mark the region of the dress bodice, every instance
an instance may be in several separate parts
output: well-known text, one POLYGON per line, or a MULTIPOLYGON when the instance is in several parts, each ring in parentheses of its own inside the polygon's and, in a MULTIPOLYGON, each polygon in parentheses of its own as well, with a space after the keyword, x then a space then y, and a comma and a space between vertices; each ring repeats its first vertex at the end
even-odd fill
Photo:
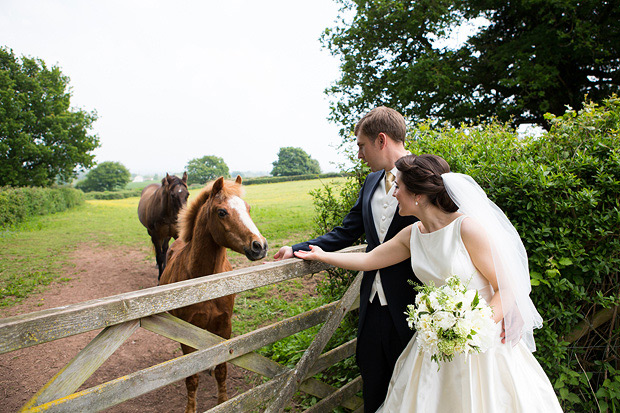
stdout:
POLYGON ((445 280, 453 275, 457 275, 468 289, 477 289, 482 297, 488 302, 492 296, 492 288, 487 280, 477 271, 461 238, 461 225, 466 216, 461 215, 446 226, 430 233, 422 233, 417 223, 413 224, 410 243, 412 267, 417 277, 425 284, 432 282, 437 286, 445 285, 445 280))

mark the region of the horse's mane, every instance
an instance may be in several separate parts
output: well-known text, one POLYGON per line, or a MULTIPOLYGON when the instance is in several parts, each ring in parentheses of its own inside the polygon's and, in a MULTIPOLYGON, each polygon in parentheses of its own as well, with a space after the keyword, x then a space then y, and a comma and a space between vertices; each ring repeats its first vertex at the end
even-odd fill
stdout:
MULTIPOLYGON (((192 202, 187 204, 179 213, 178 226, 181 240, 187 243, 192 239, 196 220, 202 207, 207 201, 211 194, 213 185, 215 181, 211 181, 205 186, 192 202)), ((243 192, 242 185, 238 184, 234 181, 225 180, 223 188, 220 192, 222 196, 227 198, 233 196, 243 197, 243 192)))

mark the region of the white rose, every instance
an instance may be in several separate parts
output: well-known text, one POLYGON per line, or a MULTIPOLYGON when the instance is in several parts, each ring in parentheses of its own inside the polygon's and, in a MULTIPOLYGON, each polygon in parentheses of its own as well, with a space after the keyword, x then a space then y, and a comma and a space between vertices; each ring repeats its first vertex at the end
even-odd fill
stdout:
POLYGON ((438 311, 440 312, 435 313, 433 317, 434 324, 439 328, 447 330, 454 326, 456 322, 456 318, 452 313, 443 311, 438 311))
POLYGON ((438 349, 437 350, 438 338, 436 332, 429 330, 418 333, 418 337, 421 348, 426 352, 430 353, 431 355, 437 353, 438 349))
POLYGON ((421 329, 425 330, 431 328, 431 323, 432 319, 430 315, 431 314, 423 314, 418 318, 418 322, 417 329, 421 329))
POLYGON ((464 318, 460 318, 462 319, 458 319, 455 328, 456 332, 461 336, 467 336, 473 328, 473 324, 471 320, 464 318))
POLYGON ((424 301, 425 294, 419 293, 418 293, 415 298, 415 305, 419 307, 420 306, 421 306, 424 301))

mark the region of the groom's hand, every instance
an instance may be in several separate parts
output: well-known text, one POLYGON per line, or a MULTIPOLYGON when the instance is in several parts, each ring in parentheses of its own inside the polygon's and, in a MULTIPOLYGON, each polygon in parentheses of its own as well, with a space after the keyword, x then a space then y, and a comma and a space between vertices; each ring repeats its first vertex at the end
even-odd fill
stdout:
POLYGON ((284 246, 280 248, 280 249, 274 256, 275 261, 279 260, 291 258, 293 257, 293 252, 292 247, 288 246, 284 246))

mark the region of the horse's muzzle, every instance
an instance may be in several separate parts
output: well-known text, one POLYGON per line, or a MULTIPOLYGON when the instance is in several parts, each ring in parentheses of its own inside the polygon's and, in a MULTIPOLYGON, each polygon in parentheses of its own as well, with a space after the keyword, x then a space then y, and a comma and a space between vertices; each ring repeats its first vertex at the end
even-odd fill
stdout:
POLYGON ((245 254, 248 259, 253 261, 261 259, 265 257, 267 253, 268 247, 267 241, 265 240, 262 242, 255 240, 251 242, 250 247, 245 247, 244 250, 245 254))

